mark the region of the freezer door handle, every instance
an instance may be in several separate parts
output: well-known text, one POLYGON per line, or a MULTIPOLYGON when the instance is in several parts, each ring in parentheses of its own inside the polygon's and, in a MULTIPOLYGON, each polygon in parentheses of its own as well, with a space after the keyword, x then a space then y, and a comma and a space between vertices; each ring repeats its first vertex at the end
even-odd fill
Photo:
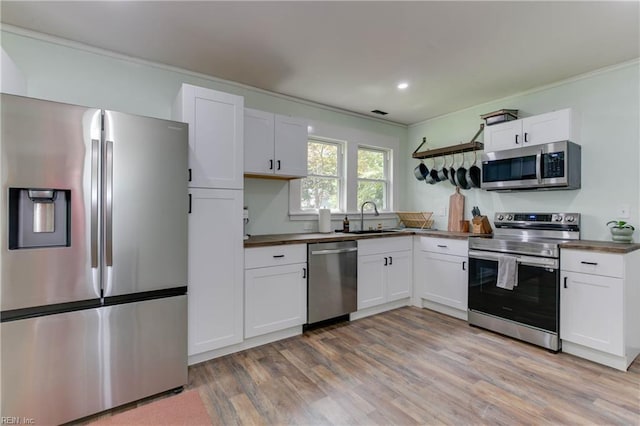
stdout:
POLYGON ((113 141, 106 141, 105 162, 105 232, 105 256, 106 266, 113 266, 113 240, 112 242, 113 231, 112 227, 113 223, 113 213, 112 209, 113 197, 113 141))
POLYGON ((98 217, 99 181, 99 171, 100 141, 96 139, 92 139, 91 142, 91 238, 90 244, 91 256, 91 268, 98 268, 98 217))

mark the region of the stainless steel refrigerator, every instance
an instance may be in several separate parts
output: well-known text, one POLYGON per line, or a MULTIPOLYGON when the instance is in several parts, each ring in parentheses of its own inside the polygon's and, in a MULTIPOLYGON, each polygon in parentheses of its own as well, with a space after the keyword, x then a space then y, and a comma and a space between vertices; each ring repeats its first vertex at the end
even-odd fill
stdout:
POLYGON ((0 174, 2 182, 0 221, 1 416, 32 420, 36 424, 60 424, 180 386, 187 383, 187 220, 189 205, 187 186, 188 133, 186 124, 97 109, 1 94, 0 174))

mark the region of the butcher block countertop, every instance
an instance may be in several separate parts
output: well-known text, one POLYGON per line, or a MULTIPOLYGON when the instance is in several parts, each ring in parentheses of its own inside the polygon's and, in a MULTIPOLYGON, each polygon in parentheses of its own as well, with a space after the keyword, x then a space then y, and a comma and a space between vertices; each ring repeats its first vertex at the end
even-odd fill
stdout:
MULTIPOLYGON (((255 235, 244 241, 244 248, 297 244, 343 241, 418 235, 441 238, 458 239, 462 240, 471 237, 491 237, 491 235, 444 231, 428 229, 423 230, 413 229, 367 234, 358 234, 337 232, 331 233, 301 233, 279 234, 255 235)), ((619 243, 607 241, 577 240, 560 244, 560 249, 571 249, 609 253, 625 254, 640 249, 640 243, 619 243)))
POLYGON ((432 230, 416 230, 411 229, 407 230, 383 232, 384 233, 358 234, 337 232, 331 233, 303 233, 279 234, 255 235, 244 241, 244 248, 271 246, 291 244, 300 244, 354 240, 419 235, 434 237, 456 239, 466 239, 470 236, 477 236, 478 234, 432 230))
POLYGON ((609 241, 576 240, 576 241, 565 242, 559 245, 561 249, 570 249, 590 251, 595 251, 609 253, 625 254, 640 249, 640 244, 636 243, 620 243, 609 241))

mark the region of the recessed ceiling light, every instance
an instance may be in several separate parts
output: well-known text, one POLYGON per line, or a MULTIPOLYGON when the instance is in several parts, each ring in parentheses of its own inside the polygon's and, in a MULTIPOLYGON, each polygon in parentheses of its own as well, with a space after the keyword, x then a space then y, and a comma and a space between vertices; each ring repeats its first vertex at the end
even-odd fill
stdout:
POLYGON ((409 84, 406 82, 402 82, 397 85, 397 87, 398 89, 403 90, 408 88, 409 84))

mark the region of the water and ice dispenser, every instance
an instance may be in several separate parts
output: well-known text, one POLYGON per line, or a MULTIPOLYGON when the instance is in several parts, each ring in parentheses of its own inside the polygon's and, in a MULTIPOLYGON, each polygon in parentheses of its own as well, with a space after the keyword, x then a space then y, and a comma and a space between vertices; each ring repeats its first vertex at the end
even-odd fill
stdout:
POLYGON ((58 189, 28 188, 9 188, 9 249, 19 249, 70 246, 70 191, 58 189))

